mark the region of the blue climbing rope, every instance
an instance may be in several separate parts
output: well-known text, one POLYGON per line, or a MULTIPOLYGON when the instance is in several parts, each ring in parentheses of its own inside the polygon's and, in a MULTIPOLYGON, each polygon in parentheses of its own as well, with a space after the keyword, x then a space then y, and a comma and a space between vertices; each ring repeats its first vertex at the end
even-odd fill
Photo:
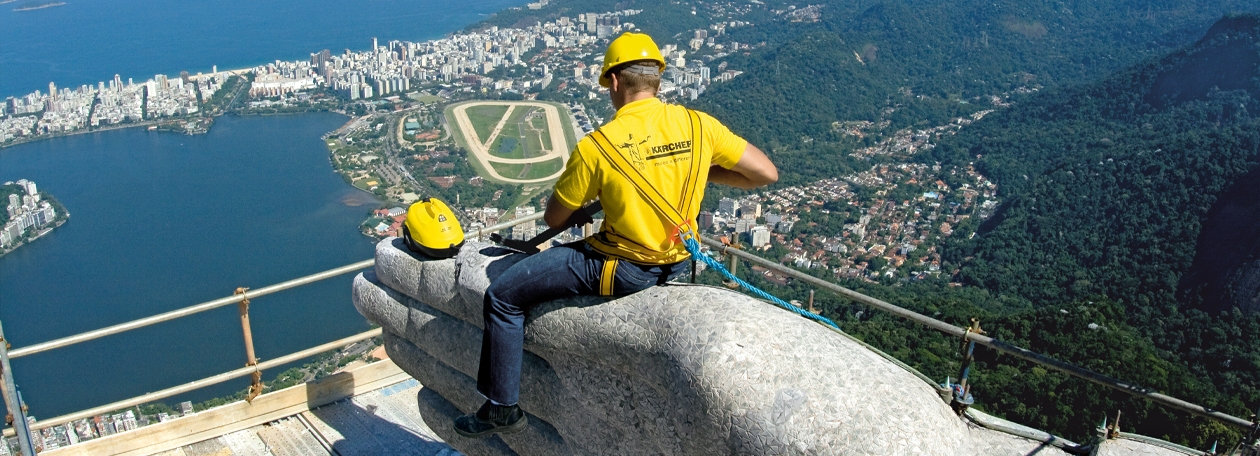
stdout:
POLYGON ((700 251, 700 246, 695 237, 689 236, 684 241, 684 246, 694 259, 698 259, 754 294, 772 302, 777 305, 804 317, 823 323, 835 329, 840 330, 837 324, 827 318, 786 302, 760 289, 737 277, 728 270, 718 261, 700 251))

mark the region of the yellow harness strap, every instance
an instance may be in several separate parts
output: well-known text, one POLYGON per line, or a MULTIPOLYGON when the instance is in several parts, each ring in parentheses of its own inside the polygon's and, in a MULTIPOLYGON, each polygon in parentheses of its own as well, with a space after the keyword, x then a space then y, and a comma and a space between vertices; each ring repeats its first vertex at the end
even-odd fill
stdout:
POLYGON ((615 275, 618 262, 617 258, 607 257, 602 269, 600 281, 600 296, 612 296, 614 292, 614 287, 615 275))
POLYGON ((693 195, 700 180, 701 167, 698 152, 702 145, 703 133, 699 115, 688 109, 687 111, 691 126, 692 141, 691 162, 680 198, 679 204, 674 205, 651 184, 642 173, 625 158, 600 129, 590 135, 599 151, 615 170, 629 181, 653 208, 672 223, 676 232, 683 229, 690 230, 690 222, 683 214, 690 213, 693 195), (681 213, 676 207, 683 207, 681 213))
MULTIPOLYGON (((694 111, 687 110, 691 126, 692 141, 691 162, 678 205, 672 204, 647 180, 645 176, 626 159, 601 130, 590 135, 599 151, 618 173, 628 180, 656 211, 665 217, 670 223, 674 224, 675 234, 680 230, 690 231, 689 221, 683 214, 690 213, 694 192, 701 179, 700 173, 702 172, 698 152, 701 146, 703 134, 700 118, 694 111), (683 207, 682 213, 675 206, 683 207)), ((612 257, 607 257, 603 266, 600 279, 600 296, 613 296, 616 270, 619 259, 612 257)))

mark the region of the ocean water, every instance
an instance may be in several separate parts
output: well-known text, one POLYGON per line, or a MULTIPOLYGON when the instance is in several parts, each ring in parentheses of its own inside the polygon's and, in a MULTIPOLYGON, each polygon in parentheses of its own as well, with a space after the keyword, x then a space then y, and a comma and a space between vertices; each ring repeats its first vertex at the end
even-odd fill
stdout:
MULTIPOLYGON (((0 182, 27 178, 58 198, 72 214, 71 220, 51 234, 0 259, 0 320, 13 347, 21 347, 230 295, 237 286, 259 287, 371 258, 373 243, 355 228, 377 201, 346 184, 332 169, 319 136, 344 124, 345 116, 325 113, 266 117, 221 117, 207 135, 192 136, 132 129, 71 136, 0 149, 0 182)), ((141 80, 162 73, 243 67, 278 59, 306 58, 314 50, 367 49, 373 38, 419 40, 435 38, 460 29, 497 10, 523 2, 494 0, 429 0, 217 2, 66 0, 67 5, 30 12, 11 12, 21 1, 0 6, 0 97, 47 89, 50 79, 60 87, 91 83, 119 74, 141 80)), ((244 348, 235 305, 192 317, 12 361, 17 382, 33 415, 46 418, 143 394, 244 366, 244 348)), ((264 360, 360 332, 370 327, 349 302, 352 274, 254 300, 250 308, 256 352, 264 360)), ((202 400, 243 389, 248 380, 242 379, 174 399, 202 400)))
POLYGON ((371 48, 371 37, 377 37, 382 44, 393 39, 419 41, 437 38, 462 28, 504 8, 523 5, 525 0, 364 0, 358 1, 316 0, 297 1, 287 0, 222 0, 206 2, 167 0, 62 0, 66 5, 32 11, 12 11, 27 0, 0 5, 0 99, 27 94, 37 89, 46 92, 50 81, 62 88, 111 80, 115 74, 141 82, 157 74, 178 75, 180 71, 209 72, 214 64, 221 70, 246 67, 278 60, 306 59, 312 53, 328 48, 334 53, 371 48))

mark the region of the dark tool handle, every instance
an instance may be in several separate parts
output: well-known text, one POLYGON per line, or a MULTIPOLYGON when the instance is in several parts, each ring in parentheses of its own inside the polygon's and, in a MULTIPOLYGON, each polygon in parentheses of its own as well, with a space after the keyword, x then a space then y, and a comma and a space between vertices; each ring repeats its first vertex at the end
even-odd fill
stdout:
POLYGON ((503 238, 499 233, 491 234, 490 239, 494 242, 509 248, 529 254, 534 254, 540 251, 538 247, 567 229, 587 223, 591 220, 593 215, 602 210, 602 205, 600 201, 596 201, 576 211, 566 222, 565 225, 557 228, 550 228, 528 240, 516 240, 503 238))

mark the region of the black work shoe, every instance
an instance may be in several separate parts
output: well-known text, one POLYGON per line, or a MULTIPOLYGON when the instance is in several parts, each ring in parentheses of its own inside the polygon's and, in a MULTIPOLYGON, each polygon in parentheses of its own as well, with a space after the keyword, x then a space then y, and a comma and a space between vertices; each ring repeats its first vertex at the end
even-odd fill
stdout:
POLYGON ((506 406, 496 405, 487 400, 476 413, 462 416, 456 419, 454 423, 454 430, 463 437, 476 438, 485 437, 495 433, 509 433, 521 430, 527 425, 527 417, 518 405, 506 406))

